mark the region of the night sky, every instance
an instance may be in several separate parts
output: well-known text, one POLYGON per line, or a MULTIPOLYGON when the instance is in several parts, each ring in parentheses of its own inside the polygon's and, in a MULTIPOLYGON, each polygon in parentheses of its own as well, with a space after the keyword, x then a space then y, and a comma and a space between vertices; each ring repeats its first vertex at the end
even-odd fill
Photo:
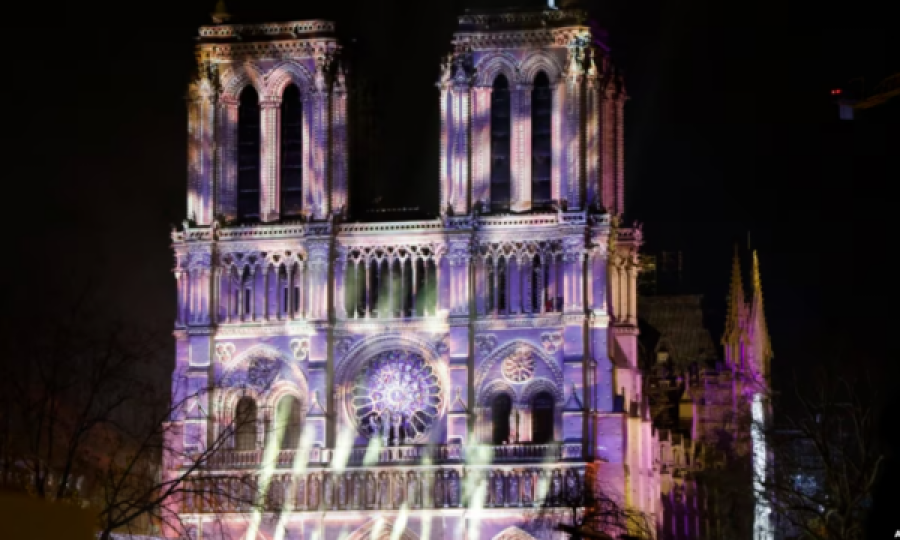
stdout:
MULTIPOLYGON (((649 250, 683 249, 691 290, 706 294, 714 306, 723 306, 733 245, 748 238, 761 255, 767 311, 779 375, 837 356, 851 364, 873 363, 884 374, 896 369, 898 320, 893 186, 900 178, 899 142, 895 102, 892 125, 876 119, 865 125, 839 122, 828 91, 862 75, 868 86, 900 69, 900 28, 888 11, 845 4, 781 2, 715 2, 711 0, 595 1, 592 15, 609 33, 615 62, 624 69, 631 101, 627 107, 626 165, 628 218, 643 222, 649 250)), ((29 120, 4 132, 24 141, 3 184, 18 196, 4 202, 15 230, 5 270, 27 275, 24 283, 8 292, 18 306, 62 305, 67 294, 90 278, 113 310, 130 322, 171 329, 175 309, 169 231, 185 214, 186 107, 183 101, 191 67, 193 38, 215 4, 213 0, 112 3, 71 2, 56 13, 63 21, 19 28, 31 34, 14 59, 28 74, 28 89, 11 105, 29 120)), ((227 3, 238 19, 335 17, 345 37, 357 39, 366 74, 379 86, 379 107, 387 125, 389 183, 379 188, 398 203, 437 207, 437 77, 440 56, 447 52, 456 15, 468 2, 330 0, 324 3, 233 0, 227 3)))

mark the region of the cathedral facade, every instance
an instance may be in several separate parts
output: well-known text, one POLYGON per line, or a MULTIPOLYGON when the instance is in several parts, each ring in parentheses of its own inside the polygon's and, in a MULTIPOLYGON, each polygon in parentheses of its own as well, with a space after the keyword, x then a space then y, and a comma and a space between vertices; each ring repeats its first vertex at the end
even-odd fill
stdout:
POLYGON ((624 84, 611 63, 608 48, 577 9, 463 14, 435 91, 440 110, 440 216, 433 219, 366 222, 353 217, 350 180, 353 82, 332 22, 319 20, 250 25, 229 24, 224 14, 201 30, 197 48, 198 74, 190 87, 187 221, 172 234, 178 299, 174 401, 186 403, 172 422, 163 474, 175 478, 194 462, 189 458, 216 449, 197 471, 199 488, 178 498, 176 511, 195 537, 288 538, 543 538, 562 533, 537 529, 536 512, 571 493, 602 489, 625 507, 638 509, 656 522, 662 519, 661 447, 647 409, 638 359, 637 290, 641 230, 620 225, 624 209, 624 84), (201 494, 214 486, 250 497, 225 497, 215 503, 201 494))

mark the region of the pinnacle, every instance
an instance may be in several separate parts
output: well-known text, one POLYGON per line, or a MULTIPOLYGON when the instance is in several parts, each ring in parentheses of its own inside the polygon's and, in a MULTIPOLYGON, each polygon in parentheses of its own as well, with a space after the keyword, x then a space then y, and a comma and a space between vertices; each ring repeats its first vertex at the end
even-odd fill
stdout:
POLYGON ((231 19, 231 15, 228 11, 224 0, 218 0, 213 13, 211 13, 211 18, 215 24, 222 24, 226 23, 231 19))

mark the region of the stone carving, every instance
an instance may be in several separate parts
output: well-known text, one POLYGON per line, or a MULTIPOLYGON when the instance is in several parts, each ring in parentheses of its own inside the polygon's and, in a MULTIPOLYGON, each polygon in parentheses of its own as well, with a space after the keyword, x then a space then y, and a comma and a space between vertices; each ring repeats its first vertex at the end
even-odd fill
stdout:
POLYGON ((500 506, 504 505, 505 500, 504 493, 504 484, 503 480, 502 473, 498 473, 494 476, 493 483, 493 497, 495 506, 500 506))
POLYGON ((541 334, 541 342, 546 351, 551 354, 557 352, 560 348, 563 341, 561 332, 545 332, 541 334))
POLYGON ((326 477, 324 483, 324 503, 326 508, 331 508, 334 500, 333 495, 334 490, 333 479, 332 477, 326 477))
POLYGON ((415 473, 409 473, 407 481, 407 492, 406 501, 408 506, 412 507, 418 504, 418 499, 417 495, 418 487, 418 481, 415 473))
POLYGON ((435 473, 434 494, 434 501, 436 507, 445 506, 445 500, 444 483, 443 476, 442 472, 439 471, 435 473))
POLYGON ((339 507, 345 507, 347 503, 347 478, 342 475, 337 477, 338 489, 338 503, 339 507))
POLYGON ((386 473, 381 473, 380 478, 379 494, 378 501, 381 508, 386 508, 389 503, 389 494, 390 488, 389 483, 389 479, 386 473))
POLYGON ((293 354, 295 359, 299 361, 305 360, 308 356, 310 348, 310 343, 308 339, 293 339, 290 343, 290 348, 293 354))
POLYGON ((528 381, 534 376, 535 366, 535 358, 531 349, 526 347, 519 347, 503 360, 501 367, 502 374, 508 380, 514 383, 520 383, 528 381))
POLYGON ((354 474, 353 477, 352 502, 352 509, 359 509, 361 505, 362 487, 362 482, 359 474, 354 474))
POLYGON ((522 500, 523 504, 531 504, 532 500, 532 477, 531 473, 526 471, 523 477, 522 482, 522 500))
POLYGON ((217 343, 215 347, 215 353, 218 360, 221 364, 226 364, 230 362, 234 354, 235 350, 235 345, 232 343, 217 343))
POLYGON ((518 490, 519 484, 519 477, 518 473, 513 473, 509 478, 509 487, 508 500, 510 504, 517 504, 519 501, 519 494, 518 490))
POLYGON ((334 348, 336 354, 341 357, 345 356, 350 349, 353 344, 354 340, 352 337, 342 337, 335 339, 334 348))
POLYGON ((457 507, 459 504, 459 482, 457 476, 455 472, 451 472, 448 481, 449 503, 450 507, 457 507))
POLYGON ((278 376, 282 367, 281 359, 264 357, 257 357, 252 360, 247 372, 247 380, 248 384, 260 390, 270 388, 272 384, 278 376))
POLYGON ((497 347, 498 341, 496 336, 492 334, 481 334, 475 336, 475 346, 478 353, 482 355, 485 355, 489 354, 497 347))
POLYGON ((375 482, 374 477, 372 473, 366 473, 366 505, 371 508, 375 506, 377 501, 377 494, 375 488, 375 482))
POLYGON ((320 482, 318 476, 314 475, 311 479, 309 483, 309 505, 310 509, 319 509, 319 486, 320 482))
POLYGON ((372 437, 373 426, 380 423, 385 444, 392 442, 399 444, 418 441, 424 436, 439 416, 443 402, 442 388, 437 374, 432 367, 419 353, 402 351, 386 351, 375 356, 358 374, 352 392, 351 408, 363 434, 372 437))

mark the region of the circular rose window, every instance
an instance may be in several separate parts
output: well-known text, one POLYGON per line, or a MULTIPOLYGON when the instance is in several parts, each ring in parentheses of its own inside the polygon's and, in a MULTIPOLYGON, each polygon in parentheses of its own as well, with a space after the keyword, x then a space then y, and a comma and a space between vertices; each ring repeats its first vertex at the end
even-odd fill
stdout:
POLYGON ((385 351, 371 359, 357 375, 352 393, 351 409, 361 431, 369 437, 380 437, 390 444, 402 444, 419 441, 438 418, 442 404, 442 391, 439 378, 430 364, 418 352, 402 351, 385 351))
POLYGON ((535 368, 535 359, 532 351, 524 347, 519 349, 503 360, 501 368, 503 376, 512 382, 517 383, 525 382, 533 377, 535 368))

